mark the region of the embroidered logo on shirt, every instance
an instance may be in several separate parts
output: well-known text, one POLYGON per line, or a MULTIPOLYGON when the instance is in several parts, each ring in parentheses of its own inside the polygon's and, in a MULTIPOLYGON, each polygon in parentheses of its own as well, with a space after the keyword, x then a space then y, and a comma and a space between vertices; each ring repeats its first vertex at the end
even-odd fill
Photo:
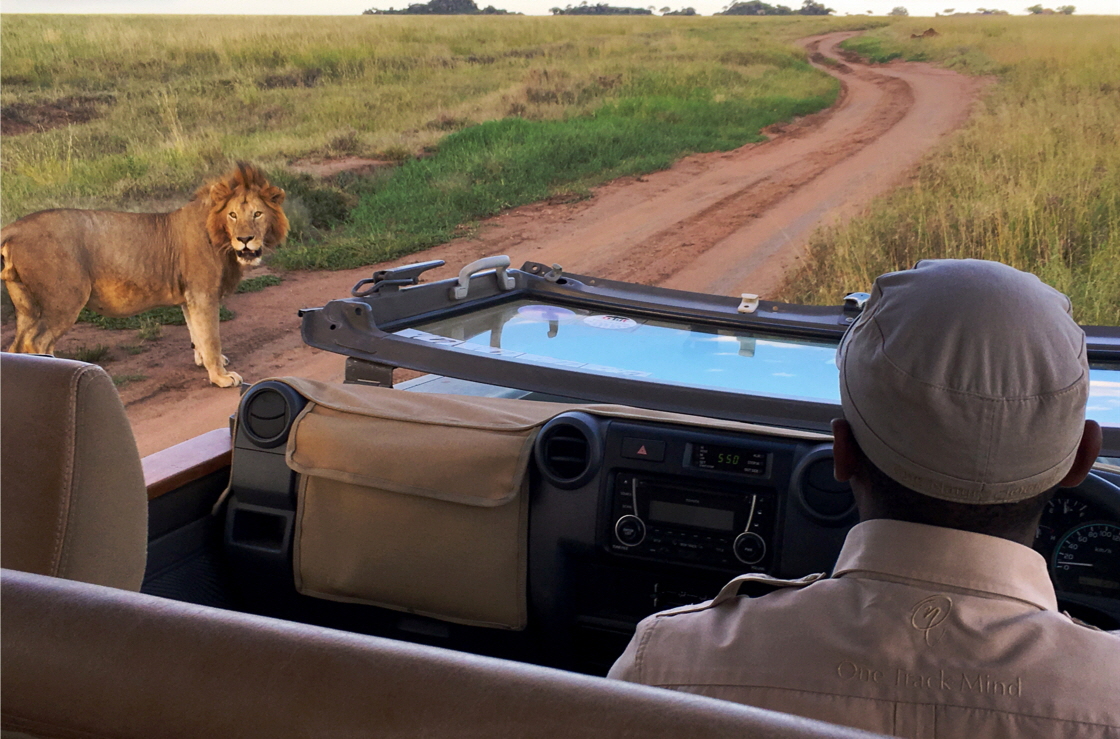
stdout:
POLYGON ((933 647, 941 638, 944 631, 937 628, 946 620, 953 607, 952 599, 945 595, 935 595, 922 600, 913 607, 910 620, 912 627, 923 633, 926 644, 933 647))

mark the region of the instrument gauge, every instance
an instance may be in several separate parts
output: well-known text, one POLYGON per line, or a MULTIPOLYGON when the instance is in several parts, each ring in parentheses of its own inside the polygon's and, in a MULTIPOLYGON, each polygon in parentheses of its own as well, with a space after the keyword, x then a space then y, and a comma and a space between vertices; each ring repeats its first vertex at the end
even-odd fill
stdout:
POLYGON ((1058 590, 1073 593, 1110 598, 1120 597, 1120 524, 1097 522, 1083 524, 1068 531, 1055 548, 1052 561, 1053 577, 1058 590))
POLYGON ((1034 546, 1047 560, 1051 560, 1056 546, 1063 537, 1074 527, 1094 518, 1089 505, 1081 500, 1067 495, 1060 494, 1048 502, 1037 530, 1034 546))

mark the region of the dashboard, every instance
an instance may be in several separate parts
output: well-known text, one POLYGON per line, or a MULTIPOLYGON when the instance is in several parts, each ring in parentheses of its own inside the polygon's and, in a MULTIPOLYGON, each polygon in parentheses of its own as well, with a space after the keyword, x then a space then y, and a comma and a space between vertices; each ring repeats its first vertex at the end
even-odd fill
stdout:
MULTIPOLYGON (((748 434, 721 422, 670 423, 580 410, 566 410, 547 422, 534 439, 528 482, 526 593, 530 625, 520 634, 503 634, 426 618, 376 607, 320 601, 294 593, 292 549, 296 538, 298 476, 285 463, 283 438, 304 401, 290 386, 270 381, 255 385, 243 398, 238 420, 224 545, 226 556, 253 609, 269 614, 603 675, 628 642, 638 621, 656 611, 710 599, 733 577, 750 571, 789 579, 832 569, 848 530, 859 520, 850 487, 833 479, 831 443, 821 434, 775 429, 748 434)), ((1060 491, 1044 512, 1034 547, 1046 558, 1063 611, 1103 629, 1120 628, 1120 476, 1104 471, 1077 488, 1060 491)))

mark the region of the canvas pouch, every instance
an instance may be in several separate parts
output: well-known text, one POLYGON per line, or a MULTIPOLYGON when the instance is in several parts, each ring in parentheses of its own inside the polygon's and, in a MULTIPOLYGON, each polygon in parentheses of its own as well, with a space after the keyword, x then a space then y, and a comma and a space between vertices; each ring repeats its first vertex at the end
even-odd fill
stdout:
POLYGON ((288 466, 300 474, 293 559, 296 590, 305 595, 333 600, 369 604, 466 624, 509 629, 523 629, 527 618, 526 586, 528 505, 527 470, 533 441, 541 425, 567 407, 546 403, 414 393, 365 386, 328 384, 297 378, 280 378, 310 400, 293 425, 286 452, 288 466))

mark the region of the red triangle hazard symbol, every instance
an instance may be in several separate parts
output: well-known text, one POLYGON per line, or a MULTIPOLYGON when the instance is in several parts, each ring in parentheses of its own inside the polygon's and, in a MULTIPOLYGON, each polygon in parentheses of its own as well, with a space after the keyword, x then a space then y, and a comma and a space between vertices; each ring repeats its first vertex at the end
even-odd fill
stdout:
POLYGON ((648 455, 648 453, 644 445, 642 445, 637 452, 638 455, 644 455, 642 456, 648 455))

